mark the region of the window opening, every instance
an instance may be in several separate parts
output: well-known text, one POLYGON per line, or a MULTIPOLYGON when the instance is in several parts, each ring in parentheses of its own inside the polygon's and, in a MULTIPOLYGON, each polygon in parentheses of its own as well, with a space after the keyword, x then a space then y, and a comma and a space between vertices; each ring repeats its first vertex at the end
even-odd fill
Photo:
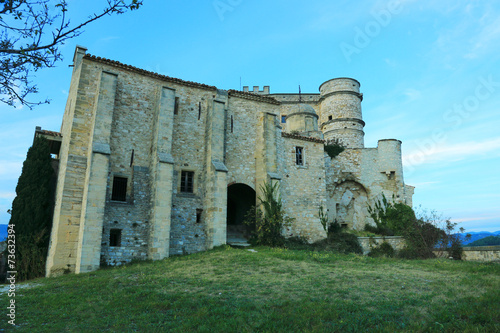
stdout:
POLYGON ((203 209, 196 209, 196 223, 201 223, 201 220, 203 209))
POLYGON ((175 97, 174 110, 174 114, 178 114, 179 102, 179 97, 175 97))
POLYGON ((181 174, 181 182, 180 191, 182 192, 189 193, 193 193, 194 183, 194 172, 192 171, 182 171, 181 174))
POLYGON ((296 147, 295 152, 296 161, 296 165, 304 165, 303 151, 303 147, 296 147))
POLYGON ((127 179, 128 178, 115 176, 113 179, 113 183, 111 200, 116 201, 126 201, 127 189, 127 179))
POLYGON ((122 230, 120 229, 110 229, 110 246, 115 247, 120 247, 121 245, 121 236, 122 230))

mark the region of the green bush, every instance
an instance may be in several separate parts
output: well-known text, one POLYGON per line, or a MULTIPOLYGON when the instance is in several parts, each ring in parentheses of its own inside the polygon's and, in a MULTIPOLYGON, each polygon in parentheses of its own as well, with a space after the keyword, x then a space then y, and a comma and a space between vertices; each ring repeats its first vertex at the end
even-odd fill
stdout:
POLYGON ((331 158, 333 158, 337 156, 345 150, 345 147, 339 144, 332 144, 328 145, 325 145, 324 149, 330 157, 331 158))
POLYGON ((383 242, 383 243, 379 245, 379 246, 372 249, 368 255, 368 256, 373 257, 394 257, 395 255, 395 251, 393 247, 387 242, 383 242))
POLYGON ((278 183, 271 185, 270 183, 266 183, 261 189, 263 196, 258 198, 260 203, 258 209, 251 209, 249 214, 247 216, 245 223, 251 226, 253 230, 251 241, 257 245, 264 245, 274 247, 283 246, 285 243, 285 238, 282 233, 283 228, 291 223, 292 219, 285 216, 281 199, 279 193, 278 183))
POLYGON ((431 258, 435 257, 434 250, 447 251, 449 256, 455 259, 460 259, 463 251, 461 239, 453 233, 456 223, 453 223, 448 220, 444 220, 433 211, 430 215, 423 211, 418 219, 412 208, 402 203, 389 202, 384 195, 382 200, 376 202, 373 209, 370 205, 368 210, 376 225, 377 226, 366 225, 364 230, 387 236, 395 235, 404 237, 406 241, 406 247, 397 254, 403 258, 431 258))
POLYGON ((381 201, 376 201, 374 209, 370 206, 367 208, 376 225, 375 229, 374 227, 369 225, 365 226, 365 230, 379 234, 389 236, 397 235, 402 236, 412 228, 416 218, 413 209, 407 205, 400 203, 389 202, 385 196, 383 196, 381 201))

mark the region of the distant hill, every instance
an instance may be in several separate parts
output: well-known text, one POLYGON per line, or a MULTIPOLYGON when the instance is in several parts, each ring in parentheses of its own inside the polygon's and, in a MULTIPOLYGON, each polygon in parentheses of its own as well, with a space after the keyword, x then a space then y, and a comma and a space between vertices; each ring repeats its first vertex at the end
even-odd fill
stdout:
POLYGON ((492 236, 500 236, 500 229, 499 231, 491 232, 482 231, 480 232, 468 232, 471 236, 470 240, 469 238, 466 242, 465 237, 467 233, 458 233, 463 241, 463 244, 466 245, 481 239, 492 236))
POLYGON ((489 246, 500 245, 500 236, 487 236, 489 237, 482 238, 478 240, 472 242, 466 245, 467 246, 489 246))
POLYGON ((7 236, 8 235, 7 230, 8 225, 6 224, 0 224, 0 242, 5 240, 5 239, 7 236))

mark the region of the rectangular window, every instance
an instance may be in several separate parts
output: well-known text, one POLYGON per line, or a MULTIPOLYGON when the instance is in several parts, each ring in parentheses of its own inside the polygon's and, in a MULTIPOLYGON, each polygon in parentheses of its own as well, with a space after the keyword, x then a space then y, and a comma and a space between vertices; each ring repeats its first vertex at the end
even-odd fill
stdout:
POLYGON ((202 218, 203 209, 196 209, 196 223, 201 223, 201 216, 202 218))
POLYGON ((111 229, 110 232, 110 246, 113 247, 120 247, 121 245, 121 234, 122 230, 120 229, 111 229))
POLYGON ((126 201, 127 189, 127 178, 115 176, 113 179, 113 183, 111 200, 116 201, 126 201))
POLYGON ((179 102, 179 97, 175 97, 174 110, 174 114, 178 114, 179 102))
POLYGON ((303 147, 296 147, 295 150, 296 165, 298 165, 303 166, 304 164, 303 147))
POLYGON ((281 115, 281 123, 286 123, 286 115, 281 115))
POLYGON ((180 191, 186 193, 193 193, 194 185, 194 172, 192 171, 181 171, 181 176, 180 191))

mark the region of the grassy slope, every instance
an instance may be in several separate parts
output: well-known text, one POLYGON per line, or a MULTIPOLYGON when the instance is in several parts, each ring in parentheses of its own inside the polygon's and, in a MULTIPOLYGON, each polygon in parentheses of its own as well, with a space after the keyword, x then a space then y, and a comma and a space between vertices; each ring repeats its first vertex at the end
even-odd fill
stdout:
MULTIPOLYGON (((500 331, 500 265, 443 260, 411 261, 279 249, 255 248, 258 253, 224 247, 212 251, 181 257, 170 258, 160 262, 147 262, 85 274, 37 280, 41 286, 29 289, 19 289, 16 296, 16 332, 100 331, 183 332, 191 331, 254 332, 339 331, 344 332, 373 331, 452 331, 490 332, 500 331)), ((0 296, 1 308, 8 303, 7 294, 0 296)), ((2 316, 0 327, 9 329, 6 318, 2 316)))

